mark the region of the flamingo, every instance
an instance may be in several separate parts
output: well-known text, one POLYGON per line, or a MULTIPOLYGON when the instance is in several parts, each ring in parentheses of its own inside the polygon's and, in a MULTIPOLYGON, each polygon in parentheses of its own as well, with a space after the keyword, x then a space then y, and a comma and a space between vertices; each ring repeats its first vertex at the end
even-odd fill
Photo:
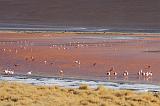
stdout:
POLYGON ((96 63, 93 63, 93 66, 96 66, 96 63))
POLYGON ((154 74, 151 72, 149 72, 149 75, 152 76, 154 74))
POLYGON ((26 73, 28 74, 26 75, 31 75, 33 73, 30 71, 26 73))
POLYGON ((112 67, 108 70, 111 72, 114 71, 114 67, 112 67))
POLYGON ((153 73, 151 72, 146 72, 144 76, 148 77, 152 77, 153 73))
POLYGON ((77 64, 80 65, 80 61, 79 60, 77 60, 75 61, 73 62, 77 64))
POLYGON ((118 73, 116 72, 112 73, 115 75, 113 76, 117 76, 118 73))
POLYGON ((14 73, 14 71, 9 71, 9 74, 13 75, 14 73))
POLYGON ((34 61, 35 59, 32 55, 31 57, 31 61, 34 61))
POLYGON ((143 72, 142 69, 138 72, 139 77, 141 75, 142 75, 143 72))
POLYGON ((142 76, 145 76, 147 74, 144 72, 142 72, 142 76))
POLYGON ((124 70, 123 76, 128 76, 128 74, 129 74, 127 70, 125 72, 124 70))
POLYGON ((5 69, 4 72, 5 74, 9 74, 9 70, 7 69, 5 69))
POLYGON ((149 72, 146 72, 145 75, 147 78, 149 76, 149 72))
POLYGON ((16 67, 20 66, 20 64, 14 64, 15 68, 16 67))
POLYGON ((111 72, 107 72, 107 76, 110 76, 111 74, 111 72))
POLYGON ((145 69, 150 69, 151 67, 151 65, 147 65, 146 64, 145 69))
POLYGON ((63 75, 64 74, 63 70, 61 70, 59 71, 60 75, 63 75))
POLYGON ((46 64, 47 62, 45 59, 44 63, 46 64))

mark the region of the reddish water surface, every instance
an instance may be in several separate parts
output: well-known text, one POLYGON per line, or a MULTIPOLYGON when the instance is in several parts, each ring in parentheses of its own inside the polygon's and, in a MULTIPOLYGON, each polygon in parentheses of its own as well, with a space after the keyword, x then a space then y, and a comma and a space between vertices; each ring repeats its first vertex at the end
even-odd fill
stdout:
POLYGON ((160 80, 159 74, 160 64, 159 66, 160 60, 160 38, 158 34, 152 35, 149 34, 145 35, 142 34, 138 35, 106 35, 98 34, 100 35, 90 34, 48 34, 40 33, 42 34, 10 33, 0 33, 0 68, 1 68, 0 72, 3 73, 4 69, 10 69, 15 71, 15 74, 25 74, 29 71, 32 71, 32 75, 53 76, 60 76, 59 70, 63 70, 64 77, 86 78, 90 79, 113 80, 124 80, 135 81, 150 82, 154 82, 158 83, 160 80), (154 72, 152 77, 138 77, 137 72, 142 69, 145 72, 150 71, 154 72), (118 74, 116 77, 112 75, 107 77, 107 72, 112 66, 118 74), (124 77, 123 73, 126 69, 129 73, 128 77, 124 77), (145 69, 148 64, 152 67, 149 69, 145 69))

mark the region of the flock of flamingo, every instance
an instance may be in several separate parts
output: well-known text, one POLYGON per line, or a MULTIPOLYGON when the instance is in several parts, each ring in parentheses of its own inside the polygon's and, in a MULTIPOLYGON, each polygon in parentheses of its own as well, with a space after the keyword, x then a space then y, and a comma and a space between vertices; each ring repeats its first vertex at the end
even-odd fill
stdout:
MULTIPOLYGON (((147 78, 148 78, 152 77, 153 73, 150 71, 148 71, 146 72, 141 69, 140 72, 139 70, 137 74, 140 78, 141 76, 147 78)), ((108 77, 113 76, 117 76, 118 74, 115 70, 114 72, 114 67, 111 67, 107 73, 106 71, 106 74, 108 77)), ((14 75, 14 70, 5 69, 4 72, 5 75, 14 75)), ((125 77, 128 77, 129 73, 127 70, 125 70, 122 75, 125 77)), ((62 77, 64 75, 64 71, 61 69, 60 71, 59 69, 59 73, 62 77)), ((25 74, 30 75, 32 74, 32 71, 30 71, 25 74)), ((77 60, 74 62, 80 65, 80 61, 77 60)), ((46 65, 46 63, 48 61, 44 61, 46 65)), ((151 66, 148 66, 148 70, 149 68, 151 66)))
MULTIPOLYGON (((152 71, 150 71, 151 66, 150 65, 146 65, 145 70, 142 70, 141 68, 141 70, 137 72, 137 74, 139 77, 143 77, 147 78, 148 77, 152 77, 153 74, 152 71), (146 71, 147 70, 149 71, 146 71)), ((116 72, 114 67, 112 67, 104 74, 109 77, 112 76, 117 76, 121 73, 116 72)), ((7 68, 8 69, 6 69, 3 71, 5 75, 14 75, 15 73, 15 71, 7 68)), ((124 76, 124 77, 128 77, 129 76, 129 72, 126 70, 122 73, 120 74, 124 76)), ((59 70, 58 71, 61 76, 62 76, 64 75, 64 71, 61 69, 59 70)), ((75 60, 74 63, 78 65, 79 65, 81 64, 80 60, 75 60)), ((82 46, 84 45, 79 43, 81 42, 75 42, 72 44, 77 44, 77 46, 82 46)), ((35 60, 34 56, 32 56, 30 57, 31 61, 34 61, 35 60)), ((51 48, 56 47, 60 48, 56 45, 52 45, 52 46, 49 47, 51 48)), ((3 48, 2 51, 4 52, 8 51, 7 50, 7 48, 3 48)), ((32 74, 32 71, 30 71, 25 74, 30 75, 32 74)), ((18 49, 15 49, 14 53, 15 52, 17 54, 19 52, 18 49)), ((21 44, 21 47, 26 50, 26 46, 22 46, 21 44)), ((44 60, 44 64, 47 64, 47 60, 44 60)), ((96 66, 97 63, 93 63, 93 66, 96 66)), ((9 49, 8 50, 10 52, 13 50, 9 49)), ((28 61, 28 58, 25 58, 26 61, 28 61)), ((16 63, 15 66, 18 66, 16 63)), ((73 43, 69 43, 70 45, 73 43)), ((87 44, 84 46, 88 46, 87 44)), ((64 50, 66 49, 64 46, 64 50)), ((23 43, 22 41, 21 43, 23 43)), ((26 41, 25 42, 26 44, 26 41)), ((61 48, 61 45, 60 46, 61 48)))
MULTIPOLYGON (((149 70, 147 71, 143 71, 141 68, 141 70, 137 72, 137 74, 140 78, 140 76, 145 77, 152 77, 153 74, 152 71, 150 71, 151 66, 150 65, 146 65, 145 68, 145 70, 149 70)), ((114 67, 111 67, 107 73, 106 72, 107 76, 113 76, 111 75, 116 76, 119 74, 115 71, 114 67)), ((127 77, 129 74, 130 73, 126 70, 121 74, 125 77, 127 77)))

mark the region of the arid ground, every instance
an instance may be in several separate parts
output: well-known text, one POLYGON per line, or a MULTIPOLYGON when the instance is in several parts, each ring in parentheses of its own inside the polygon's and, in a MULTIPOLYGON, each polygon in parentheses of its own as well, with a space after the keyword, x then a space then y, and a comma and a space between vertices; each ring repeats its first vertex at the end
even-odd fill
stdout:
POLYGON ((158 93, 147 93, 149 92, 144 93, 140 93, 131 91, 123 90, 114 90, 105 88, 102 86, 97 87, 99 88, 93 89, 90 88, 86 85, 82 85, 78 88, 76 89, 66 88, 62 88, 55 86, 35 86, 27 84, 16 83, 0 82, 0 92, 1 90, 0 97, 0 105, 3 106, 29 106, 45 106, 43 105, 52 106, 111 106, 109 105, 116 106, 159 106, 160 104, 160 94, 158 93))
POLYGON ((59 76, 81 78, 107 80, 124 80, 146 82, 155 83, 159 83, 160 79, 159 75, 160 51, 160 39, 159 34, 136 34, 114 33, 98 33, 100 34, 92 33, 32 33, 28 33, 18 32, 20 33, 12 32, 0 32, 0 62, 1 74, 4 74, 4 69, 14 70, 14 74, 26 74, 31 71, 32 75, 51 76, 59 76), (151 72, 153 73, 153 77, 144 77, 137 74, 140 70, 151 72), (119 74, 116 76, 111 75, 108 78, 107 73, 113 66, 115 71, 119 74), (129 74, 127 77, 123 77, 123 73, 126 69, 129 74), (148 65, 151 67, 147 69, 148 65))

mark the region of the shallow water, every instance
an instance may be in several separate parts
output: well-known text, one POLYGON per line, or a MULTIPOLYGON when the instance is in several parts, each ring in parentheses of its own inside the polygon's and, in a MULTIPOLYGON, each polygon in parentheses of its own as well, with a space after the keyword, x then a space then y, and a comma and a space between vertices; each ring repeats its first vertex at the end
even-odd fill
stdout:
MULTIPOLYGON (((138 91, 145 90, 152 90, 152 85, 150 89, 148 84, 145 87, 145 84, 137 88, 137 83, 153 83, 158 84, 160 80, 159 77, 159 65, 157 65, 159 62, 159 56, 158 52, 148 52, 151 51, 159 51, 160 44, 158 40, 153 41, 152 38, 157 39, 160 37, 158 36, 149 35, 143 36, 133 36, 121 35, 117 36, 105 35, 85 35, 81 34, 76 36, 72 35, 60 37, 59 36, 51 37, 44 37, 44 39, 22 39, 15 38, 12 42, 12 39, 0 39, 0 43, 1 49, 0 53, 1 55, 0 59, 1 65, 2 70, 0 70, 2 74, 4 69, 9 68, 15 71, 15 74, 25 74, 29 71, 33 71, 33 75, 50 76, 59 76, 58 70, 63 69, 64 73, 64 77, 72 77, 84 79, 85 78, 92 80, 104 80, 97 83, 96 81, 90 82, 84 80, 81 82, 87 83, 93 87, 98 86, 96 85, 103 84, 107 86, 109 82, 110 83, 109 87, 117 89, 125 89, 140 90, 138 91), (147 64, 151 64, 152 66, 153 76, 148 78, 137 75, 138 70, 145 67, 143 66, 147 64), (114 65, 118 74, 117 76, 107 76, 106 73, 112 65, 114 65), (36 61, 31 62, 25 60, 25 55, 29 55, 28 54, 32 55, 36 57, 36 61), (127 79, 121 74, 128 68, 129 74, 127 79), (81 65, 79 66, 73 63, 77 59, 81 60, 81 65), (115 84, 110 81, 118 81, 121 80, 121 82, 115 84), (127 81, 133 81, 136 83, 122 83, 127 81), (43 64, 44 59, 48 61, 48 64, 43 64), (19 64, 20 66, 14 68, 14 64, 19 64), (96 60, 97 65, 93 67, 93 64, 96 60), (18 51, 17 55, 15 52, 16 48, 18 51), (82 44, 83 46, 78 47, 79 44, 82 44), (2 51, 5 47, 6 51, 2 51), (62 58, 65 54, 66 58, 62 58), (145 40, 146 38, 151 40, 145 40), (17 57, 21 55, 23 57, 17 57), (135 58, 129 58, 133 56, 135 58), (40 54, 39 57, 36 55, 40 54), (47 53, 49 57, 46 56, 47 53)), ((36 79, 34 78, 19 78, 19 76, 13 77, 6 77, 2 76, 1 80, 19 81, 36 84, 42 84, 46 85, 51 84, 56 84, 62 86, 76 87, 80 84, 81 80, 77 80, 73 79, 66 82, 65 81, 69 79, 45 78, 36 79)), ((156 90, 156 88, 153 89, 156 90)))
POLYGON ((8 76, 0 75, 0 81, 1 81, 18 82, 30 84, 37 85, 46 85, 48 86, 52 85, 56 85, 62 87, 73 88, 77 88, 82 84, 86 84, 90 86, 91 88, 95 88, 101 85, 106 86, 104 87, 115 89, 128 90, 132 90, 140 92, 148 91, 151 92, 160 92, 160 87, 159 85, 147 84, 140 84, 129 82, 111 82, 107 81, 91 80, 86 80, 78 79, 68 78, 52 77, 48 77, 32 76, 26 76, 22 75, 12 76, 8 76))
POLYGON ((156 29, 152 28, 143 28, 145 29, 139 28, 119 28, 121 27, 117 28, 103 27, 86 27, 82 26, 84 27, 79 26, 73 27, 75 26, 59 26, 38 24, 20 24, 4 23, 0 23, 0 30, 13 31, 26 31, 30 32, 28 31, 39 32, 120 32, 124 33, 122 32, 135 33, 159 33, 160 31, 160 30, 155 28, 156 29))

